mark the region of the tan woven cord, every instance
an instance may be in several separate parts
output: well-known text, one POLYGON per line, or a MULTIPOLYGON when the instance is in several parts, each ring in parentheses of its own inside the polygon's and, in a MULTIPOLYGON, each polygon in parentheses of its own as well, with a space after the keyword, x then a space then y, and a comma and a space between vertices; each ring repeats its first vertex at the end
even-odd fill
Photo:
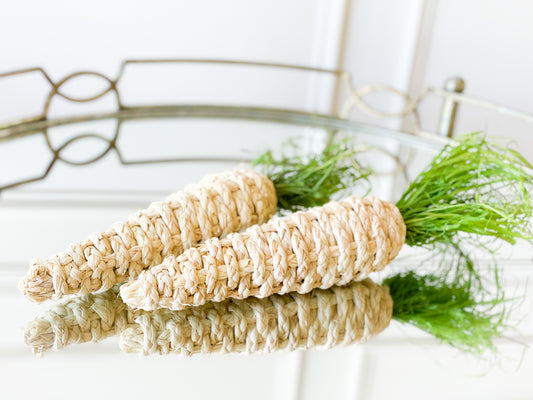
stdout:
POLYGON ((127 352, 138 352, 146 355, 156 353, 164 354, 173 353, 188 355, 195 353, 229 352, 244 353, 261 353, 277 351, 314 348, 326 349, 336 345, 363 342, 383 331, 389 324, 392 317, 393 302, 387 287, 378 285, 367 279, 344 287, 334 287, 328 290, 316 289, 307 294, 273 295, 265 299, 251 298, 243 300, 229 300, 219 303, 212 303, 179 311, 162 310, 141 313, 135 320, 136 324, 125 329, 121 334, 120 347, 127 352))
POLYGON ((47 260, 33 260, 29 271, 18 286, 31 301, 40 302, 50 298, 57 299, 64 295, 78 293, 84 294, 107 289, 118 283, 137 276, 143 269, 160 264, 165 256, 178 254, 206 239, 225 235, 259 223, 265 222, 276 212, 277 200, 273 184, 266 176, 251 170, 239 170, 206 177, 199 184, 187 186, 183 191, 173 194, 163 201, 151 204, 149 208, 137 212, 126 221, 117 223, 105 232, 94 234, 85 242, 71 244, 66 252, 58 254, 47 260))
POLYGON ((299 292, 303 294, 317 287, 325 289, 335 285, 344 285, 353 280, 361 280, 367 277, 371 272, 381 270, 395 258, 405 241, 406 228, 398 209, 390 203, 374 198, 350 197, 340 202, 330 202, 325 205, 272 220, 267 224, 253 226, 239 234, 231 234, 223 239, 214 238, 197 247, 190 249, 181 255, 166 258, 162 264, 142 273, 137 280, 126 283, 121 289, 121 296, 128 305, 146 310, 154 310, 162 307, 177 310, 193 305, 201 305, 208 301, 221 301, 227 298, 265 297, 275 293, 299 292))
POLYGON ((120 332, 133 323, 136 313, 125 305, 118 295, 118 287, 114 287, 106 292, 81 296, 75 296, 54 306, 27 325, 24 332, 25 344, 32 347, 33 353, 40 356, 49 349, 58 350, 75 343, 97 342, 120 332))
POLYGON ((71 344, 99 341, 122 332, 121 345, 125 351, 143 352, 143 354, 176 352, 186 354, 197 352, 268 352, 281 349, 309 348, 313 347, 328 348, 337 344, 347 344, 364 341, 380 332, 388 326, 392 312, 392 299, 387 288, 366 280, 361 282, 353 282, 347 287, 334 287, 328 290, 316 289, 307 294, 273 295, 266 299, 250 298, 242 300, 229 299, 220 303, 212 303, 179 311, 172 311, 163 309, 150 312, 128 308, 117 295, 118 287, 96 294, 74 296, 55 305, 26 326, 24 337, 26 344, 32 348, 34 353, 41 356, 49 349, 57 351, 71 344))

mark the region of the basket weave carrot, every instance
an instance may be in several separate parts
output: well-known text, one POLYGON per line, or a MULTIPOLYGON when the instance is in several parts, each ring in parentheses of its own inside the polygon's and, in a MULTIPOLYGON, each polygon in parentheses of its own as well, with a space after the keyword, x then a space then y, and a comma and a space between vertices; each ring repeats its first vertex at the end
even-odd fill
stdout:
POLYGON ((486 355, 487 351, 495 351, 494 339, 502 336, 505 325, 505 311, 495 309, 505 301, 500 296, 489 299, 474 298, 480 293, 469 286, 472 282, 464 281, 444 282, 441 276, 433 275, 419 276, 411 272, 389 278, 382 286, 367 279, 343 287, 337 286, 325 290, 316 289, 306 294, 293 293, 284 295, 275 295, 262 299, 250 297, 244 300, 229 300, 219 303, 212 303, 179 311, 161 310, 140 313, 133 324, 122 331, 120 345, 125 352, 137 352, 145 355, 174 353, 186 355, 216 352, 229 353, 263 353, 281 350, 310 349, 326 349, 339 345, 362 343, 377 335, 389 326, 392 319, 415 326, 435 336, 437 340, 479 357, 486 355))
POLYGON ((48 350, 60 350, 70 345, 78 343, 97 342, 117 334, 133 323, 136 312, 126 306, 118 295, 118 285, 105 292, 80 296, 74 296, 55 305, 27 325, 24 332, 25 343, 32 348, 34 354, 41 356, 48 350))
POLYGON ((79 293, 83 294, 108 289, 114 285, 135 277, 144 269, 160 264, 166 256, 180 254, 186 249, 212 237, 220 237, 256 224, 264 223, 275 214, 277 208, 291 209, 323 204, 336 192, 353 186, 358 179, 365 178, 368 172, 361 170, 353 162, 354 153, 341 144, 329 146, 321 154, 304 159, 297 157, 276 161, 269 152, 257 162, 270 169, 268 176, 252 170, 238 170, 206 177, 198 184, 189 186, 182 191, 173 194, 163 201, 154 203, 149 207, 134 214, 127 221, 117 223, 104 232, 95 234, 82 242, 73 244, 64 252, 45 260, 32 260, 29 271, 18 286, 28 299, 39 303, 50 298, 56 299, 65 295, 79 293), (276 167, 282 165, 282 169, 276 167))
POLYGON ((25 341, 39 356, 49 349, 58 350, 69 344, 98 341, 115 334, 121 334, 121 347, 125 352, 186 354, 217 352, 239 352, 250 353, 303 348, 327 348, 337 345, 363 342, 378 334, 389 325, 391 318, 403 323, 411 324, 433 335, 440 341, 479 356, 494 348, 493 340, 501 336, 505 325, 505 309, 500 307, 505 300, 499 295, 489 295, 472 281, 472 274, 450 279, 441 275, 419 275, 410 272, 389 277, 381 286, 366 279, 343 287, 335 286, 326 290, 316 289, 306 294, 273 295, 264 299, 251 297, 243 300, 229 299, 219 303, 211 303, 178 311, 164 309, 153 311, 131 310, 124 305, 114 289, 104 293, 74 297, 57 305, 29 324, 25 331, 25 341))
POLYGON ((179 310, 191 305, 201 305, 208 301, 221 301, 227 298, 265 297, 275 293, 299 292, 304 294, 315 288, 326 288, 365 278, 372 272, 381 270, 395 258, 405 242, 410 246, 457 245, 461 233, 469 234, 472 241, 481 236, 495 237, 513 243, 519 238, 531 239, 531 189, 533 185, 532 166, 513 150, 490 145, 479 135, 466 136, 457 146, 447 146, 430 165, 410 186, 396 205, 374 198, 349 198, 273 220, 265 224, 253 226, 241 233, 233 233, 222 239, 213 238, 179 256, 169 256, 162 264, 142 273, 137 280, 126 283, 121 289, 121 296, 128 305, 147 310, 162 308, 179 310))
MULTIPOLYGON (((180 337, 180 353, 189 354, 196 352, 236 351, 257 352, 288 348, 313 347, 363 341, 380 332, 389 325, 392 303, 387 288, 364 280, 347 288, 336 288, 329 291, 317 291, 312 294, 289 296, 273 296, 268 299, 249 298, 243 301, 236 300, 210 304, 181 311, 160 310, 153 312, 128 309, 114 291, 75 297, 53 308, 28 324, 24 333, 26 344, 32 347, 34 354, 41 355, 48 349, 59 350, 74 343, 96 342, 124 331, 124 350, 132 352, 135 347, 132 342, 140 340, 139 334, 150 335, 145 329, 151 329, 156 336, 164 329, 180 337), (336 319, 338 330, 334 331, 331 326, 336 319), (99 306, 107 303, 107 307, 99 306)), ((155 346, 165 346, 158 338, 144 353, 156 352, 155 346)), ((168 347, 172 338, 167 337, 168 347)))
POLYGON ((388 327, 392 317, 393 303, 387 287, 378 285, 367 279, 344 287, 336 287, 326 290, 318 289, 306 294, 274 295, 264 299, 229 300, 219 303, 212 303, 179 311, 161 310, 143 313, 136 318, 136 324, 128 327, 121 334, 121 348, 126 352, 139 352, 145 355, 157 353, 162 354, 175 353, 183 355, 198 353, 268 353, 281 350, 311 349, 327 349, 334 346, 365 342, 388 327))

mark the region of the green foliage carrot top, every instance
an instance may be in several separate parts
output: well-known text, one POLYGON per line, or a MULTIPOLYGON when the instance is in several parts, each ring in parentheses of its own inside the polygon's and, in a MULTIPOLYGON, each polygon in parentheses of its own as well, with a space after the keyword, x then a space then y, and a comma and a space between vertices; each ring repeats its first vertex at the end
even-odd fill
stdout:
POLYGON ((261 167, 266 176, 273 182, 276 192, 279 209, 293 211, 300 209, 323 205, 331 199, 333 195, 339 194, 348 189, 352 189, 359 181, 367 178, 370 174, 370 170, 362 167, 355 160, 356 152, 347 148, 347 142, 326 146, 322 152, 317 155, 310 155, 303 157, 297 154, 289 156, 285 155, 278 159, 273 156, 272 152, 268 151, 253 161, 253 165, 261 167))
POLYGON ((416 178, 396 204, 407 227, 406 243, 412 246, 453 241, 459 232, 482 236, 491 236, 513 244, 520 238, 529 240, 533 238, 531 227, 533 179, 533 166, 516 151, 487 142, 480 134, 471 134, 462 138, 457 146, 447 146, 420 175, 416 178))
POLYGON ((393 310, 393 317, 396 321, 414 326, 434 336, 438 341, 479 357, 484 357, 487 353, 496 351, 494 340, 503 337, 505 331, 511 327, 508 323, 512 305, 518 298, 507 298, 500 283, 500 272, 497 266, 493 266, 493 273, 482 277, 473 268, 473 260, 458 247, 453 245, 446 248, 446 253, 437 253, 436 256, 441 259, 440 263, 432 256, 430 271, 420 275, 411 270, 390 276, 383 281, 383 285, 387 286, 394 301, 393 310))
POLYGON ((484 237, 504 240, 513 243, 519 238, 531 240, 531 191, 533 183, 532 166, 515 151, 488 143, 481 134, 464 136, 456 145, 447 145, 423 173, 409 187, 396 206, 388 202, 371 197, 361 199, 354 196, 272 220, 262 225, 255 225, 240 233, 233 233, 224 238, 212 238, 178 256, 169 256, 161 264, 142 273, 136 280, 126 283, 121 289, 121 296, 131 307, 152 310, 160 308, 181 309, 227 298, 266 297, 272 294, 293 292, 306 293, 315 288, 325 289, 335 285, 344 285, 355 280, 363 280, 372 272, 381 270, 395 258, 405 243, 412 246, 457 246, 465 234, 475 240, 484 237))

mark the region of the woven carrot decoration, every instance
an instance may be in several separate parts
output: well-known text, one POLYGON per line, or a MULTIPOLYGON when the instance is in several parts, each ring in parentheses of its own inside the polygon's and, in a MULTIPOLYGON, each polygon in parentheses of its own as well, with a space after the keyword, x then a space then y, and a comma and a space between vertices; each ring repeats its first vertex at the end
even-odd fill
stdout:
POLYGON ((350 197, 340 202, 334 202, 251 227, 241 233, 233 233, 222 239, 212 238, 180 255, 167 257, 162 264, 142 273, 137 280, 126 283, 121 289, 121 296, 128 305, 147 310, 162 308, 179 310, 191 305, 201 305, 208 301, 221 301, 227 298, 265 297, 272 294, 294 292, 305 293, 315 288, 326 288, 365 278, 372 272, 381 270, 395 258, 405 242, 411 246, 438 245, 456 245, 461 233, 469 234, 468 238, 475 240, 480 236, 494 237, 513 243, 519 238, 531 239, 531 189, 533 185, 532 166, 517 153, 512 150, 491 145, 478 135, 468 135, 457 146, 446 146, 426 170, 411 184, 396 206, 378 199, 350 197))
POLYGON ((256 224, 264 223, 275 214, 277 208, 288 209, 324 204, 334 193, 353 186, 358 179, 366 178, 368 172, 360 170, 353 161, 354 151, 348 150, 341 144, 329 146, 320 154, 304 159, 297 157, 276 161, 269 152, 256 162, 269 168, 268 176, 252 170, 237 170, 206 177, 198 184, 189 186, 182 191, 173 194, 163 201, 151 204, 147 209, 137 212, 126 221, 117 223, 104 232, 95 234, 83 242, 72 244, 66 251, 46 260, 33 260, 29 271, 18 286, 28 299, 38 303, 51 298, 56 299, 65 295, 79 293, 84 294, 108 289, 116 284, 136 277, 143 269, 160 264, 166 256, 180 254, 185 250, 207 239, 226 235, 256 224))
POLYGON ((325 290, 317 289, 305 294, 292 293, 284 295, 275 295, 262 299, 250 297, 244 300, 229 299, 220 303, 212 303, 179 311, 161 310, 141 313, 121 334, 120 346, 126 352, 134 352, 146 355, 175 353, 185 355, 216 352, 229 353, 265 353, 280 350, 315 349, 326 349, 339 345, 362 343, 377 335, 389 326, 391 319, 416 326, 435 336, 439 341, 479 357, 495 349, 493 339, 501 337, 505 324, 503 320, 504 312, 494 309, 504 301, 501 297, 487 300, 481 305, 466 281, 444 282, 441 276, 431 275, 419 276, 411 272, 406 274, 393 276, 381 286, 367 279, 343 287, 337 286, 325 290))
POLYGON ((70 345, 78 343, 97 342, 117 334, 133 323, 136 312, 126 306, 118 295, 120 287, 116 286, 102 293, 77 296, 73 296, 53 306, 27 325, 24 332, 25 343, 32 348, 34 354, 41 356, 48 350, 60 350, 70 345))
POLYGON ((499 295, 490 294, 480 288, 469 274, 449 278, 441 275, 419 275, 409 272, 390 277, 381 285, 365 280, 324 290, 316 289, 306 294, 293 293, 260 299, 252 297, 242 300, 228 299, 219 303, 211 303, 178 311, 162 309, 151 312, 127 308, 117 295, 118 290, 112 289, 107 292, 73 297, 55 306, 27 325, 24 336, 27 344, 33 348, 34 353, 41 355, 48 349, 58 350, 70 344, 98 341, 115 334, 121 334, 121 347, 125 352, 156 353, 176 353, 188 355, 195 353, 224 352, 254 353, 307 348, 328 348, 342 344, 361 343, 383 331, 389 324, 392 318, 402 323, 411 324, 433 335, 440 341, 464 351, 480 356, 488 350, 494 350, 493 340, 501 336, 505 325, 506 310, 500 306, 506 301, 499 295))
POLYGON ((161 310, 141 313, 132 324, 121 333, 120 346, 126 352, 134 352, 146 355, 175 353, 183 355, 198 353, 270 353, 278 350, 315 349, 326 349, 343 344, 364 343, 387 328, 392 318, 393 303, 387 287, 378 285, 367 279, 344 287, 334 287, 327 290, 318 289, 306 294, 275 295, 262 299, 251 297, 244 300, 229 300, 219 303, 208 303, 199 307, 191 307, 181 311, 161 310))

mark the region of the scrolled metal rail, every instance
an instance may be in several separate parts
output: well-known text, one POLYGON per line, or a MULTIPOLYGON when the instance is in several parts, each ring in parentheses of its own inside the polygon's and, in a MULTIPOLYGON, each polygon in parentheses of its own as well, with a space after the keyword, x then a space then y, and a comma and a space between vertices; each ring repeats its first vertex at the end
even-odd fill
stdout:
MULTIPOLYGON (((221 161, 234 160, 209 157, 186 157, 144 160, 124 160, 117 144, 117 139, 123 121, 168 118, 197 118, 232 119, 267 122, 319 128, 332 132, 342 131, 365 134, 394 140, 411 148, 438 150, 454 140, 440 134, 426 131, 421 128, 418 108, 422 101, 430 95, 442 98, 444 104, 452 104, 455 110, 458 104, 463 102, 509 115, 533 123, 533 115, 452 91, 426 87, 416 99, 387 85, 368 85, 356 89, 351 76, 347 71, 277 63, 214 59, 141 59, 123 61, 115 78, 93 71, 80 71, 72 73, 56 81, 41 67, 29 68, 0 74, 0 80, 30 74, 40 74, 50 87, 45 99, 41 112, 27 117, 0 122, 0 143, 32 135, 43 134, 53 157, 41 175, 0 186, 0 191, 43 179, 48 175, 58 160, 74 165, 85 165, 96 162, 111 152, 115 152, 123 165, 170 162, 221 161), (186 64, 187 63, 272 68, 326 74, 337 80, 337 87, 343 87, 348 97, 340 104, 338 114, 321 114, 314 111, 239 105, 193 104, 126 104, 121 95, 120 84, 127 70, 134 65, 186 64), (113 139, 107 139, 95 132, 85 132, 73 137, 58 147, 52 146, 49 134, 51 128, 84 122, 102 120, 114 120, 118 122, 113 139), (50 118, 50 106, 57 96, 71 102, 86 103, 99 99, 112 91, 116 105, 107 111, 64 117, 50 118), (85 161, 67 160, 61 154, 69 145, 89 136, 105 140, 107 144, 103 152, 85 161), (350 116, 354 108, 378 119, 396 119, 400 122, 407 118, 411 119, 411 131, 399 131, 351 120, 350 116), (91 76, 101 80, 106 84, 102 90, 89 96, 78 96, 64 92, 64 85, 85 76, 91 76), (399 112, 385 112, 370 105, 363 97, 380 90, 402 98, 403 106, 399 112)), ((447 124, 449 136, 453 131, 453 117, 447 122, 441 120, 439 131, 447 124)))

